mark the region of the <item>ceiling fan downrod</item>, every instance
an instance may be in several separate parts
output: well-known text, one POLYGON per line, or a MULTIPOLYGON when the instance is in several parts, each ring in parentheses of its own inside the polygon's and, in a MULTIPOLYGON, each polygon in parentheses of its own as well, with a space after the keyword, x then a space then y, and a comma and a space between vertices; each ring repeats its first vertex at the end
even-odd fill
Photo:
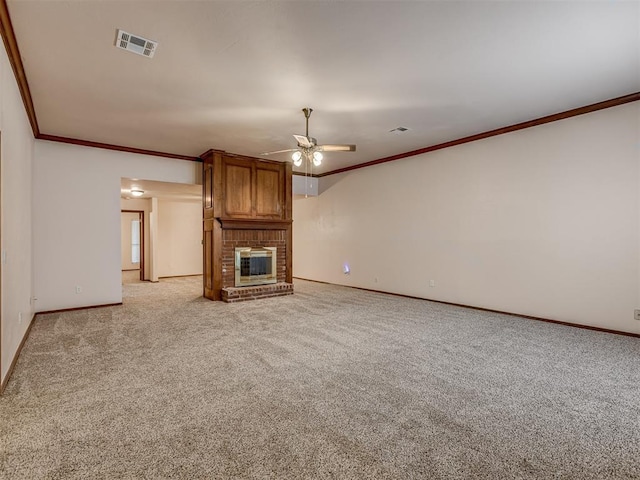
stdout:
POLYGON ((309 120, 310 116, 313 110, 312 108, 308 107, 302 109, 306 119, 306 131, 305 135, 308 139, 309 137, 309 126, 308 128, 309 120))

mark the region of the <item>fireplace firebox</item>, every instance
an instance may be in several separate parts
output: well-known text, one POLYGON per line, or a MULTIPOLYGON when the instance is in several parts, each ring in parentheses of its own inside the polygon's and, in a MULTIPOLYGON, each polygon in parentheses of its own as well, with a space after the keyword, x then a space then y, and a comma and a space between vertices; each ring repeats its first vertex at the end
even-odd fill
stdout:
POLYGON ((235 287, 261 285, 277 283, 277 247, 240 247, 235 249, 235 287))

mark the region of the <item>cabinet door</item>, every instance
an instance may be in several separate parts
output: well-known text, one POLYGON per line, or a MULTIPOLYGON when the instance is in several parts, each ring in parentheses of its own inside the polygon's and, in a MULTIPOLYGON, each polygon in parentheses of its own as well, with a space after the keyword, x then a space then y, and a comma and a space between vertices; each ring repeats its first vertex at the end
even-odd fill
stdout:
MULTIPOLYGON (((220 300, 220 280, 221 276, 215 266, 219 264, 221 255, 221 245, 220 234, 216 240, 216 223, 214 217, 214 155, 207 155, 203 160, 203 293, 204 297, 213 300, 220 300)), ((219 155, 217 153, 219 166, 219 155)))
POLYGON ((252 168, 251 163, 237 159, 225 160, 224 171, 224 188, 225 196, 224 203, 225 217, 248 218, 252 217, 252 168))
POLYGON ((256 217, 263 218, 282 218, 283 214, 283 170, 280 165, 258 164, 256 167, 256 178, 255 186, 256 194, 255 211, 256 217))

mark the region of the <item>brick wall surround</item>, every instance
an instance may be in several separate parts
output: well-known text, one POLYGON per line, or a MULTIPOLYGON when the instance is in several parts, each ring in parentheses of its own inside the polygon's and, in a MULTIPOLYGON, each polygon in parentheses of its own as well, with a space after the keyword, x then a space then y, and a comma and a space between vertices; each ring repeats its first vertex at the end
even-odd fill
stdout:
POLYGON ((277 274, 277 282, 282 283, 286 282, 286 250, 287 232, 283 230, 241 230, 230 229, 222 231, 222 288, 235 287, 235 248, 242 247, 277 247, 277 258, 276 262, 277 274))

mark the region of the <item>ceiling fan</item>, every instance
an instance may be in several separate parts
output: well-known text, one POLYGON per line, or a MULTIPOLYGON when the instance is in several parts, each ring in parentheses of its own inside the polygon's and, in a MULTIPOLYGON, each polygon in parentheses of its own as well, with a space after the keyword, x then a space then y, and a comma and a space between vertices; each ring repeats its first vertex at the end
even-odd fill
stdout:
POLYGON ((318 145, 316 139, 309 136, 309 118, 313 110, 311 107, 302 108, 306 121, 306 133, 304 136, 300 135, 293 135, 298 144, 297 148, 288 149, 262 153, 261 155, 270 155, 288 152, 293 152, 292 159, 295 166, 301 166, 304 157, 316 166, 320 166, 323 158, 322 152, 331 152, 352 151, 356 151, 356 145, 340 144, 332 144, 318 145))

